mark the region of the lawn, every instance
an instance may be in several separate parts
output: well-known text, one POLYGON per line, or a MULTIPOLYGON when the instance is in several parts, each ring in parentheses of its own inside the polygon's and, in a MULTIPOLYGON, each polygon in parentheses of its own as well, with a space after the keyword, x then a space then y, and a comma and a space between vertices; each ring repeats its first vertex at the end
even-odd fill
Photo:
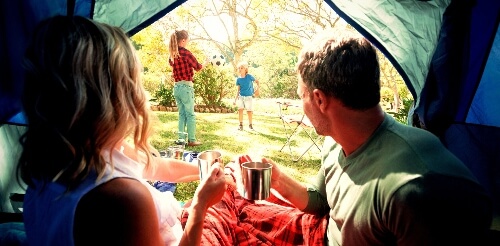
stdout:
MULTIPOLYGON (((200 146, 186 148, 191 151, 218 150, 222 152, 224 164, 228 162, 238 155, 245 154, 270 158, 279 164, 282 171, 301 181, 306 181, 314 177, 320 165, 319 150, 314 147, 309 150, 299 162, 293 162, 287 147, 280 152, 281 147, 285 144, 286 139, 282 122, 278 116, 279 108, 277 103, 278 99, 254 99, 254 115, 253 120, 254 130, 249 130, 246 111, 244 117, 244 131, 238 131, 238 113, 197 113, 197 139, 204 143, 200 146)), ((158 122, 154 122, 155 134, 152 139, 152 143, 157 149, 161 150, 172 144, 176 138, 178 113, 155 111, 158 122)), ((191 199, 199 181, 186 183, 179 183, 174 196, 181 201, 191 199)), ((302 132, 292 143, 293 158, 297 156, 311 144, 306 134, 302 132)), ((294 113, 301 113, 299 108, 289 108, 294 113)), ((298 101, 286 100, 295 103, 298 101)))

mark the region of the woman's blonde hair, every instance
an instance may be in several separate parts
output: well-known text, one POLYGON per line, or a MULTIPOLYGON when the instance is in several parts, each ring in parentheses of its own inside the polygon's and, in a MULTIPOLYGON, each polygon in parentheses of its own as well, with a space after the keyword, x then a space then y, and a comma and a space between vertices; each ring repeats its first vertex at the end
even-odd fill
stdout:
POLYGON ((150 154, 152 149, 148 142, 150 131, 150 118, 147 100, 140 78, 141 66, 132 44, 123 30, 82 17, 55 16, 40 23, 35 32, 26 54, 26 77, 23 103, 29 126, 21 141, 23 148, 18 167, 22 178, 26 183, 33 185, 33 178, 46 182, 56 181, 63 183, 70 189, 74 188, 91 173, 102 176, 107 164, 103 156, 103 151, 118 148, 123 139, 129 137, 133 140, 136 149, 147 154, 146 167, 151 163, 150 154))
POLYGON ((185 30, 175 30, 170 34, 169 49, 170 57, 175 60, 176 59, 180 56, 178 49, 178 44, 181 40, 186 39, 188 39, 189 36, 187 31, 185 30))

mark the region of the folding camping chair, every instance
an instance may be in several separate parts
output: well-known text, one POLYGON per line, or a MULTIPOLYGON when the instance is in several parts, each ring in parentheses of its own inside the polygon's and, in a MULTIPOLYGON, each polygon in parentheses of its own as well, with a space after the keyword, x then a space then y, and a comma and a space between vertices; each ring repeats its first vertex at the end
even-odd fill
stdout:
POLYGON ((290 103, 286 102, 277 102, 279 106, 279 117, 282 121, 284 129, 286 140, 285 144, 281 147, 280 152, 286 147, 288 147, 291 156, 293 157, 294 155, 292 148, 292 143, 298 136, 300 132, 305 132, 305 135, 310 139, 311 143, 305 150, 300 153, 299 157, 291 159, 295 162, 299 161, 314 145, 320 152, 321 150, 320 143, 322 136, 316 134, 314 128, 309 119, 303 112, 299 113, 292 112, 289 108, 291 107, 300 108, 300 106, 294 105, 290 103))

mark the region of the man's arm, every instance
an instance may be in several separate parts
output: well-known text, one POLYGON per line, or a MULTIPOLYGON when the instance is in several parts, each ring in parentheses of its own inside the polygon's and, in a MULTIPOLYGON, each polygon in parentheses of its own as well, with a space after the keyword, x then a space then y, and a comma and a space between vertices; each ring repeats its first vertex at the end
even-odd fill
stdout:
POLYGON ((299 209, 305 212, 317 214, 323 214, 329 211, 330 208, 327 201, 324 189, 325 180, 324 175, 324 168, 319 168, 315 183, 310 185, 307 185, 296 180, 280 171, 277 164, 273 161, 264 157, 261 161, 273 164, 272 177, 272 188, 278 192, 282 197, 299 209))
POLYGON ((262 162, 270 163, 273 165, 272 174, 272 180, 271 187, 281 194, 280 195, 291 203, 296 207, 301 210, 306 208, 309 200, 309 196, 305 185, 295 180, 279 170, 278 165, 272 160, 267 158, 263 158, 262 162))
POLYGON ((273 182, 272 188, 279 192, 282 196, 290 202, 296 207, 301 210, 305 209, 307 207, 309 200, 309 196, 305 185, 293 179, 287 175, 282 173, 278 181, 279 182, 273 182))

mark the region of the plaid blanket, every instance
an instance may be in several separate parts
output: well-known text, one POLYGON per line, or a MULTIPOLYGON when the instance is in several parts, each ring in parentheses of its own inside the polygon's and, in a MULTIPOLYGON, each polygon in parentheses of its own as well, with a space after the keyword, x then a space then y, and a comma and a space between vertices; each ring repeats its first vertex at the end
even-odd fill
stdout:
MULTIPOLYGON (((265 201, 253 201, 247 200, 241 196, 236 187, 229 187, 221 201, 209 209, 204 224, 202 240, 202 245, 225 245, 229 246, 240 245, 324 245, 325 234, 327 226, 327 214, 322 216, 304 213, 292 205, 273 194, 265 201)), ((226 166, 230 168, 235 181, 240 181, 240 176, 239 169, 232 168, 240 164, 231 163, 226 166)), ((187 209, 184 209, 181 220, 183 227, 186 224, 188 216, 187 209)), ((188 202, 185 207, 189 206, 188 202)))

